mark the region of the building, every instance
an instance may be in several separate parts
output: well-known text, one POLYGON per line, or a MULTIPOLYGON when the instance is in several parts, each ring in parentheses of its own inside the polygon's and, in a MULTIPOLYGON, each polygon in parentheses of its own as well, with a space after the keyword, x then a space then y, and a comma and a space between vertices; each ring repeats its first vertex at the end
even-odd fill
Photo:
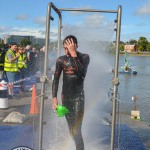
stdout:
POLYGON ((45 39, 43 38, 37 38, 34 36, 28 36, 14 35, 6 35, 4 38, 4 43, 7 44, 14 42, 16 42, 18 44, 24 39, 29 39, 27 40, 31 41, 32 45, 38 44, 40 46, 38 47, 43 47, 44 44, 45 46, 45 39))
POLYGON ((33 45, 38 44, 40 48, 41 47, 45 46, 45 39, 43 38, 34 38, 32 43, 33 45))
POLYGON ((124 51, 128 52, 128 53, 132 52, 136 52, 137 51, 137 47, 136 44, 132 44, 134 45, 125 45, 124 47, 124 51))
POLYGON ((4 43, 7 44, 14 42, 16 42, 18 44, 22 41, 20 40, 27 39, 32 42, 34 38, 34 36, 27 36, 13 35, 6 35, 4 38, 4 43))

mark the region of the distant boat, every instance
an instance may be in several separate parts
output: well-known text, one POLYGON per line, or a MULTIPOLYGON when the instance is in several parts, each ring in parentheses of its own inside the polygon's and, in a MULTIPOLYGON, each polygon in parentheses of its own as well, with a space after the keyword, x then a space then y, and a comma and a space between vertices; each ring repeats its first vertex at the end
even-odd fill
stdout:
MULTIPOLYGON (((120 71, 117 73, 124 74, 129 74, 136 75, 137 73, 138 72, 132 69, 130 63, 129 65, 128 54, 129 53, 125 52, 125 62, 124 66, 122 66, 120 71)), ((111 71, 114 72, 114 69, 111 71)))

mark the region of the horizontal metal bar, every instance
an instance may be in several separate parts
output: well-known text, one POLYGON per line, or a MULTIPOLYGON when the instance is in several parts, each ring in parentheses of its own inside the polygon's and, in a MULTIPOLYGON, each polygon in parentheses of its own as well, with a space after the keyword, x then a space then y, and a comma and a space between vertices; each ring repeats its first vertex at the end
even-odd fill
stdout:
POLYGON ((52 7, 59 16, 61 17, 61 13, 57 7, 51 2, 50 2, 48 6, 48 7, 52 7))
POLYGON ((65 8, 59 8, 60 11, 76 11, 89 12, 98 12, 111 13, 117 13, 117 10, 101 10, 87 9, 81 9, 77 8, 79 9, 72 8, 68 8, 64 9, 65 8))

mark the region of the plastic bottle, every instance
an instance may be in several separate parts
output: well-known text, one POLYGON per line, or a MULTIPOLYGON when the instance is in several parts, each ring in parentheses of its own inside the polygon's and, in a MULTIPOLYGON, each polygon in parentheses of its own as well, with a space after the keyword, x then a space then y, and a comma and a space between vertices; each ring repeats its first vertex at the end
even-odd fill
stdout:
POLYGON ((55 109, 54 111, 58 117, 62 117, 66 115, 69 111, 67 108, 61 105, 57 105, 56 111, 55 109))

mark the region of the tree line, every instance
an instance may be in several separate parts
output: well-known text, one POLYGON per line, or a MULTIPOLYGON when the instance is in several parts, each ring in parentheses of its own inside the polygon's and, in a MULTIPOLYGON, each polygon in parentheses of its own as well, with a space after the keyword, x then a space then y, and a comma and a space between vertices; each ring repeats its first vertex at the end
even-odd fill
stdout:
POLYGON ((138 51, 145 52, 150 52, 150 43, 147 39, 146 37, 139 37, 139 39, 138 40, 132 39, 126 42, 125 43, 121 41, 120 44, 120 50, 123 51, 124 51, 124 46, 127 45, 134 45, 132 44, 136 45, 138 51))
MULTIPOLYGON (((150 52, 150 43, 147 39, 146 37, 139 37, 139 38, 138 40, 132 39, 126 42, 120 41, 120 51, 124 51, 124 46, 127 45, 134 45, 132 44, 136 45, 138 51, 145 52, 150 52)), ((18 43, 18 45, 22 46, 26 47, 24 46, 30 45, 33 43, 27 39, 22 39, 20 43, 18 43)), ((115 42, 115 41, 108 44, 108 49, 110 53, 111 51, 111 53, 115 51, 115 42)), ((0 42, 0 48, 6 47, 5 46, 4 42, 2 39, 0 42)), ((38 50, 39 46, 37 43, 36 45, 33 46, 36 47, 38 50)))

